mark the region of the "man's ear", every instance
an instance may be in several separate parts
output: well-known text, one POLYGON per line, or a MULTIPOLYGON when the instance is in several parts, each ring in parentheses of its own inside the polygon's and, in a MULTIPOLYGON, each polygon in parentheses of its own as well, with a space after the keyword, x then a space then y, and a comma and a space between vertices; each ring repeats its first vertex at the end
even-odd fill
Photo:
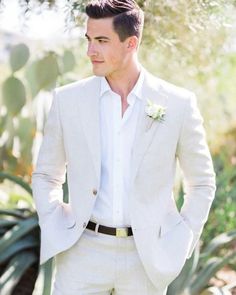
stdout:
POLYGON ((128 38, 127 41, 127 48, 131 50, 130 51, 134 50, 138 48, 139 41, 137 37, 136 36, 132 36, 128 38))

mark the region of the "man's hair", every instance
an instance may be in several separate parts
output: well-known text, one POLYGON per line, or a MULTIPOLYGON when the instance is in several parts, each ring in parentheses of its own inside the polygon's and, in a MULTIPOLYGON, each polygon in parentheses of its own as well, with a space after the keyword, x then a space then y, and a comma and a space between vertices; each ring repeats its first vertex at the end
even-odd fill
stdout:
POLYGON ((104 18, 113 17, 113 25, 114 31, 118 34, 119 38, 122 42, 126 39, 131 36, 135 36, 141 39, 143 27, 144 19, 144 15, 142 10, 134 0, 125 0, 121 1, 117 0, 92 0, 86 7, 86 13, 88 17, 95 19, 99 19, 104 18))

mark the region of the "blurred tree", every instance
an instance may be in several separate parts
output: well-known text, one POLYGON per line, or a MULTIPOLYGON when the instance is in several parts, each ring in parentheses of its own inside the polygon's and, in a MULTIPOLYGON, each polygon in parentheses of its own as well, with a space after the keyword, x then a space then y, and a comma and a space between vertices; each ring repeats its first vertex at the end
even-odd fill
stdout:
MULTIPOLYGON (((210 135, 214 134, 212 141, 217 138, 217 130, 222 131, 232 118, 234 112, 232 108, 233 95, 236 91, 236 85, 233 79, 235 72, 234 62, 236 53, 230 52, 230 35, 232 31, 232 27, 236 4, 235 0, 150 0, 136 0, 145 12, 145 26, 142 45, 140 49, 140 58, 143 64, 152 72, 160 77, 193 90, 197 94, 204 118, 206 118, 205 123, 210 135)), ((78 53, 76 62, 69 52, 57 61, 57 53, 49 52, 43 58, 28 65, 25 74, 27 80, 23 81, 14 75, 5 82, 5 90, 14 83, 18 88, 17 95, 20 96, 18 103, 9 109, 13 112, 19 111, 25 99, 24 88, 26 82, 29 88, 25 93, 33 97, 42 89, 51 89, 64 71, 71 70, 71 65, 77 64, 76 70, 80 77, 87 74, 87 68, 84 61, 78 60, 78 53), (60 65, 66 61, 68 69, 60 65)), ((48 1, 38 0, 20 0, 20 4, 22 8, 21 12, 27 23, 27 16, 36 10, 38 14, 46 9, 63 10, 65 14, 65 28, 84 26, 85 15, 82 13, 88 1, 58 0, 48 1)), ((2 125, 6 126, 4 122, 12 129, 12 121, 2 116, 2 125)), ((2 12, 8 1, 1 0, 2 12)), ((10 98, 5 98, 5 103, 13 106, 10 98)), ((86 45, 81 40, 78 51, 86 45)), ((15 165, 15 157, 7 163, 15 165)), ((2 155, 7 155, 7 150, 1 150, 2 155)), ((23 60, 28 56, 24 52, 23 60)), ((14 142, 9 139, 9 146, 14 142)))
MULTIPOLYGON (((236 4, 236 0, 137 0, 145 12, 145 26, 140 54, 140 58, 143 64, 152 72, 163 78, 193 90, 197 93, 207 128, 213 130, 207 135, 215 133, 217 139, 217 131, 226 128, 235 113, 236 73, 236 55, 231 48, 233 29, 233 21, 236 4)), ((12 48, 9 59, 9 67, 2 85, 2 98, 3 106, 0 111, 0 170, 4 170, 16 175, 24 176, 26 180, 30 179, 32 168, 32 158, 31 149, 36 130, 36 123, 31 111, 31 103, 37 94, 42 90, 51 90, 57 83, 62 84, 69 82, 64 74, 72 71, 78 74, 76 78, 87 75, 87 63, 82 59, 78 58, 78 51, 87 46, 81 40, 75 55, 68 49, 61 54, 53 52, 46 52, 37 60, 32 52, 30 57, 28 49, 22 44, 12 48), (17 156, 13 150, 18 143, 19 152, 17 156)), ((215 203, 209 222, 209 226, 204 233, 204 240, 210 240, 216 233, 224 231, 223 225, 227 224, 227 230, 235 227, 235 171, 235 152, 224 158, 229 146, 233 147, 234 137, 227 141, 225 149, 221 146, 219 153, 214 155, 216 168, 219 173, 218 180, 220 188, 218 195, 219 202, 215 203), (222 206, 226 207, 226 214, 222 206)), ((84 25, 85 17, 83 13, 87 1, 64 0, 64 7, 61 6, 62 0, 20 0, 21 12, 27 24, 28 15, 35 11, 39 13, 47 9, 63 9, 65 13, 65 30, 84 25)), ((0 0, 0 16, 8 1, 0 0)), ((226 137, 221 144, 225 145, 226 137)), ((234 128, 231 134, 235 134, 234 128)))
MULTIPOLYGON (((197 82, 203 83, 218 65, 220 61, 220 56, 225 48, 225 43, 228 36, 228 30, 233 21, 234 15, 233 10, 236 6, 236 0, 141 0, 136 0, 145 12, 145 28, 143 34, 143 42, 140 54, 143 62, 148 65, 151 71, 175 82, 181 84, 187 80, 181 78, 183 76, 175 73, 181 71, 186 72, 186 76, 197 78, 197 82)), ((22 8, 21 13, 27 16, 32 12, 37 11, 38 14, 46 9, 62 9, 65 13, 65 29, 70 29, 77 26, 84 26, 85 15, 83 13, 88 0, 64 0, 64 2, 57 0, 21 0, 20 4, 22 8)), ((8 4, 3 1, 3 6, 8 4)), ((25 19, 27 23, 27 17, 25 19)))

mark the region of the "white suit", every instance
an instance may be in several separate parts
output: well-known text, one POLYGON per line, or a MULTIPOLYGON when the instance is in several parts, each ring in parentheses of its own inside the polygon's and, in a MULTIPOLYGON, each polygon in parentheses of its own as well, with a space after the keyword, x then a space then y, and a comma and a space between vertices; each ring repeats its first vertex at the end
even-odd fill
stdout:
MULTIPOLYGON (((209 210, 214 197, 215 187, 215 177, 211 159, 205 138, 202 122, 193 93, 156 78, 146 71, 143 88, 144 98, 138 121, 131 165, 132 172, 131 195, 131 224, 137 249, 146 272, 153 283, 164 288, 179 274, 185 262, 186 258, 190 257, 199 238, 208 216, 209 210), (185 201, 180 213, 176 207, 172 192, 177 158, 183 173, 185 184, 185 201), (152 119, 145 114, 145 105, 146 99, 149 99, 167 109, 163 123, 152 119)), ((41 263, 72 246, 79 239, 89 220, 96 198, 99 193, 101 158, 100 127, 99 122, 99 98, 101 77, 92 77, 56 89, 52 105, 47 122, 43 141, 39 154, 37 165, 32 177, 33 193, 38 213, 41 230, 41 263), (68 176, 69 198, 69 205, 62 202, 62 185, 65 179, 66 170, 68 176)))

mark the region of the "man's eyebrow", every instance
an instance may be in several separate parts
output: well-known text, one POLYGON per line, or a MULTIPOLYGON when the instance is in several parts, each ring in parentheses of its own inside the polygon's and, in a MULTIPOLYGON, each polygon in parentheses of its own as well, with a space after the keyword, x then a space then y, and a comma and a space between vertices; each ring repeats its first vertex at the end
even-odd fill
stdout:
MULTIPOLYGON (((109 40, 111 39, 105 36, 98 36, 93 39, 98 40, 103 39, 107 40, 109 40)), ((87 39, 91 39, 86 32, 85 36, 87 39)))

